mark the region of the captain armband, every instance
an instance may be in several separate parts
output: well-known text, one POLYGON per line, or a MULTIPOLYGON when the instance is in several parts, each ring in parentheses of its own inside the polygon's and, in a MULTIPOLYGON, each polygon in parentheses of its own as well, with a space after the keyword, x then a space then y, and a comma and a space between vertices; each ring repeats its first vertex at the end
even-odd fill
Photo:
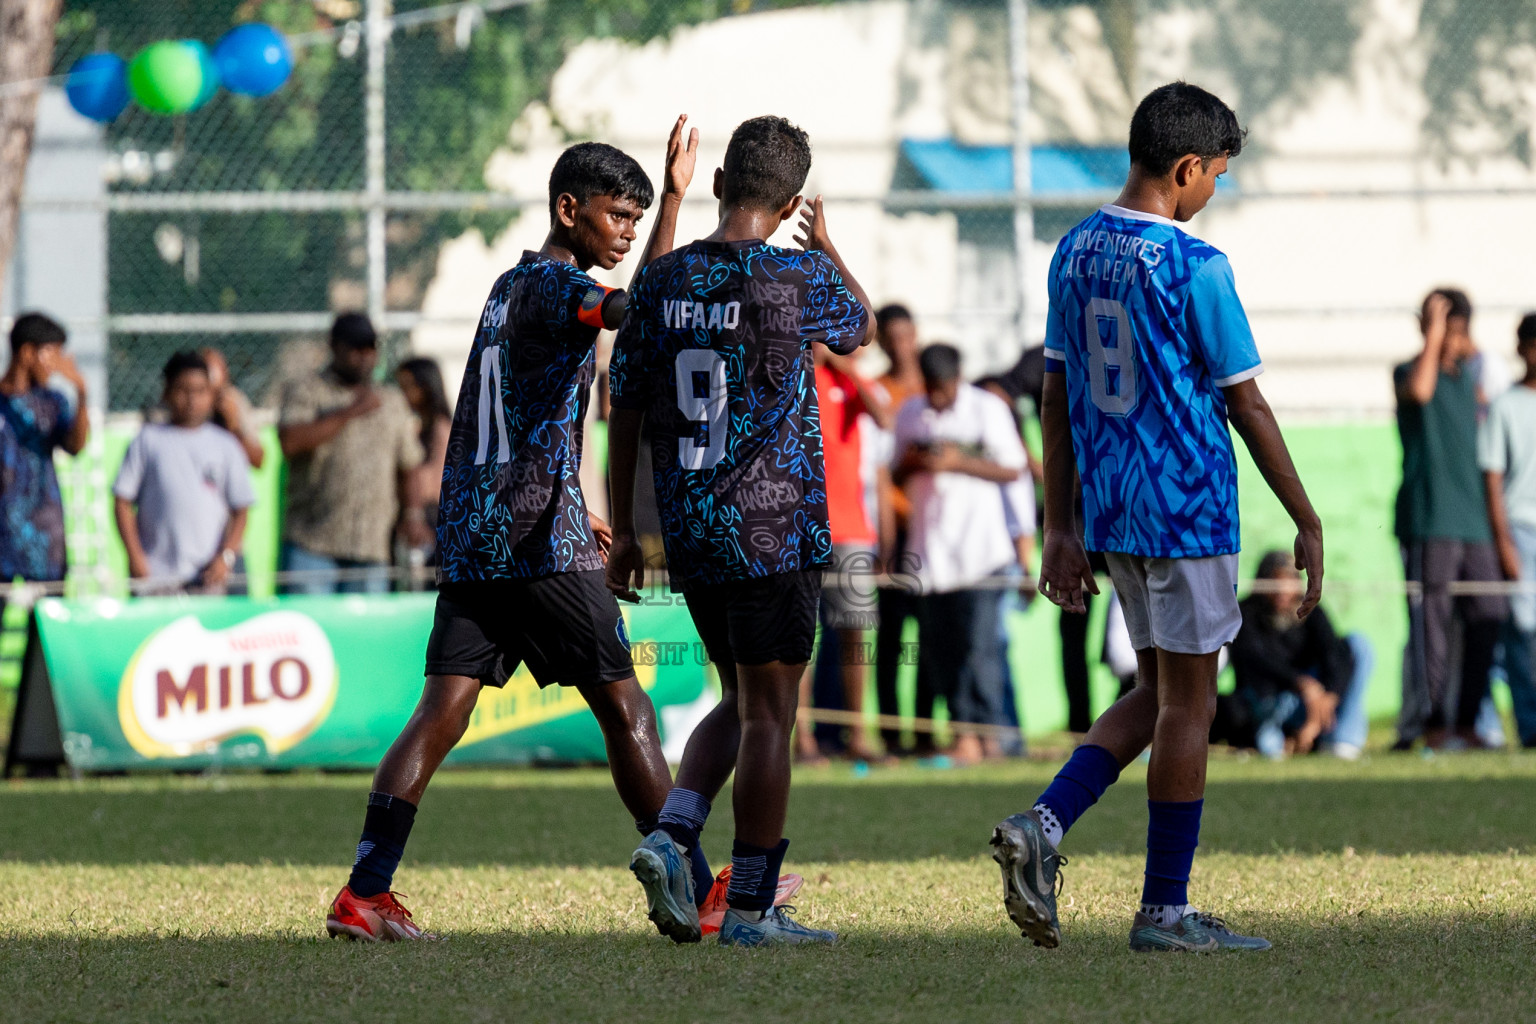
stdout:
POLYGON ((583 295, 577 315, 578 320, 587 325, 600 329, 606 328, 605 314, 611 303, 617 301, 626 293, 621 289, 609 288, 600 284, 593 283, 583 295))

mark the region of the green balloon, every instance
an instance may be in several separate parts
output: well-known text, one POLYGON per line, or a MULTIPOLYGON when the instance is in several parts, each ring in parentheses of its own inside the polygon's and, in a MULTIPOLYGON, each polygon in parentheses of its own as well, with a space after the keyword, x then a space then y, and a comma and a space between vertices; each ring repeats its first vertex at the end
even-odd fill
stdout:
POLYGON ((206 69, 195 48, 180 40, 168 40, 150 44, 139 51, 129 64, 128 73, 129 90, 134 99, 147 110, 163 114, 185 113, 195 108, 204 97, 206 69))

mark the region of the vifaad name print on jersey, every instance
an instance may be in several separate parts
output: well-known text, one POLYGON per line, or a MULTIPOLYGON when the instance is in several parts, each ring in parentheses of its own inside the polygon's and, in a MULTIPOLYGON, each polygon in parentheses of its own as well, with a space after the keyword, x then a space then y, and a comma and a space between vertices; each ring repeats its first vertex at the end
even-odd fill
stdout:
POLYGON ((665 300, 662 304, 664 323, 669 328, 679 329, 734 330, 740 325, 741 302, 734 302, 706 304, 686 299, 665 300))

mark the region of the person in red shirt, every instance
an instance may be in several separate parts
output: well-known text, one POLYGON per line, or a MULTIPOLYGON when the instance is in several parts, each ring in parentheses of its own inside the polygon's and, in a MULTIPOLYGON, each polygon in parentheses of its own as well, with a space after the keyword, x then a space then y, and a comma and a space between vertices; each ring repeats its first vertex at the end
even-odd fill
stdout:
MULTIPOLYGON (((863 471, 860 419, 868 415, 881 428, 889 427, 889 407, 883 398, 856 370, 853 356, 841 356, 818 347, 815 352, 815 378, 820 416, 829 523, 834 552, 834 566, 825 576, 820 613, 824 646, 830 647, 829 655, 835 655, 844 710, 861 714, 870 658, 864 634, 876 625, 875 590, 877 529, 866 499, 866 482, 863 471)), ((847 755, 857 760, 870 760, 876 755, 862 727, 851 727, 848 734, 847 755)), ((811 730, 801 729, 801 759, 816 759, 821 753, 811 730)), ((811 666, 802 685, 802 706, 806 705, 807 690, 816 667, 811 666)))

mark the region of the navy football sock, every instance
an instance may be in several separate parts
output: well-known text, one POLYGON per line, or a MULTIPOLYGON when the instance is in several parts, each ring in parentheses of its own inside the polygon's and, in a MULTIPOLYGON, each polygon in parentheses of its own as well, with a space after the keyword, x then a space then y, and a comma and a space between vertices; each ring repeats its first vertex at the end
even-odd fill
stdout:
POLYGON ((356 895, 367 898, 389 891, 417 812, 415 805, 401 798, 378 792, 370 792, 363 831, 357 849, 357 856, 348 884, 356 895))
POLYGON ((710 802, 699 793, 675 786, 669 793, 659 816, 659 826, 671 836, 675 842, 691 851, 699 845, 699 835, 708 817, 711 807, 710 802))
POLYGON ((1187 889, 1194 853, 1198 843, 1203 800, 1184 802, 1165 802, 1148 800, 1149 820, 1144 888, 1142 899, 1143 905, 1180 907, 1188 903, 1187 889))
POLYGON ((642 837, 648 836, 659 828, 659 812, 642 819, 635 820, 635 827, 642 837))
POLYGON ((695 887, 695 906, 701 906, 708 897, 714 885, 714 877, 702 848, 701 842, 696 842, 689 850, 688 854, 695 887))
POLYGON ((1097 745, 1085 744, 1076 748, 1069 759, 1034 805, 1046 824, 1048 836, 1053 844, 1059 845, 1060 839, 1119 777, 1120 764, 1109 751, 1097 745))
POLYGON ((783 838, 774 848, 763 848, 737 840, 733 843, 731 879, 727 891, 727 903, 732 909, 750 912, 766 913, 772 908, 780 871, 789 842, 783 838))

